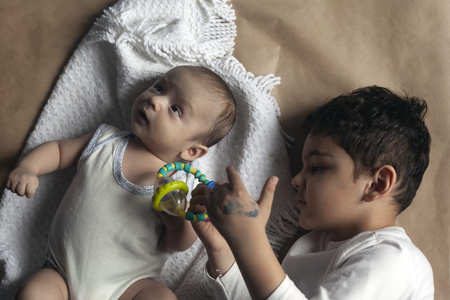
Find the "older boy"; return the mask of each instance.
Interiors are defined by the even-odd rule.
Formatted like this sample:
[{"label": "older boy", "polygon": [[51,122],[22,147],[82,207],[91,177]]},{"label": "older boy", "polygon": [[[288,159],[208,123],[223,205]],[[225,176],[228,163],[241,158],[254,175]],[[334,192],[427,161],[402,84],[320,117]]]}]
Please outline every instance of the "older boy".
[{"label": "older boy", "polygon": [[37,187],[39,175],[66,168],[78,164],[77,174],[62,201],[54,218],[49,235],[49,256],[45,264],[51,268],[44,268],[33,275],[18,292],[17,299],[97,299],[175,299],[175,295],[167,288],[153,280],[159,273],[168,256],[167,248],[179,251],[189,248],[197,238],[190,223],[178,217],[171,217],[162,213],[160,217],[151,207],[150,197],[158,170],[166,163],[180,161],[192,161],[205,155],[210,147],[222,139],[232,127],[235,119],[235,104],[233,95],[223,80],[213,72],[203,67],[184,66],[172,69],[159,78],[153,85],[136,99],[132,107],[131,126],[133,133],[121,132],[112,126],[102,125],[96,131],[75,139],[48,142],[37,147],[23,158],[9,176],[7,188],[21,196],[32,197]]},{"label": "older boy", "polygon": [[[232,166],[227,169],[229,183],[216,186],[213,191],[202,186],[195,190],[191,210],[202,212],[203,208],[196,204],[205,203],[213,225],[197,223],[194,228],[206,246],[210,260],[207,267],[217,299],[290,299],[433,299],[434,289],[431,266],[420,250],[415,247],[402,228],[395,226],[396,216],[409,206],[419,186],[429,161],[430,136],[423,120],[427,109],[425,101],[417,98],[401,97],[384,88],[373,86],[356,90],[352,93],[340,96],[319,108],[307,118],[305,126],[308,133],[302,153],[303,169],[291,182],[297,191],[298,208],[301,212],[299,222],[302,227],[312,231],[299,239],[291,248],[280,266],[264,233],[277,181],[276,177],[268,178],[257,204],[250,196]],[[215,228],[221,233],[225,240],[221,238]]]}]

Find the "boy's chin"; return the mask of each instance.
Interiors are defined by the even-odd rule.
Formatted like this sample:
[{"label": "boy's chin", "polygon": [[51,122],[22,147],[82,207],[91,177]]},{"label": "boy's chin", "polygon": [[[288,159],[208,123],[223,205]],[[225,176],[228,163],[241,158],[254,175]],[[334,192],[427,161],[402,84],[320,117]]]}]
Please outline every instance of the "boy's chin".
[{"label": "boy's chin", "polygon": [[308,222],[306,220],[302,219],[302,215],[301,217],[300,215],[299,222],[300,227],[306,230],[314,230],[314,226],[313,226]]}]

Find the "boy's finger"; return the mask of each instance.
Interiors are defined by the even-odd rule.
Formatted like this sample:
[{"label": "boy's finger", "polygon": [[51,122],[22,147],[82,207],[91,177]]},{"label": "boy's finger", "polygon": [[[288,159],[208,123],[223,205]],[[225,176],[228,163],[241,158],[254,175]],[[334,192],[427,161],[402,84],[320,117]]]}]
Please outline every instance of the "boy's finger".
[{"label": "boy's finger", "polygon": [[211,193],[211,196],[214,197],[215,201],[222,201],[223,199],[227,194],[229,190],[226,185],[218,185],[220,186],[215,186]]},{"label": "boy's finger", "polygon": [[258,204],[261,208],[268,209],[270,210],[273,200],[275,191],[279,180],[277,176],[271,176],[266,182],[261,192],[260,198],[258,202]]},{"label": "boy's finger", "polygon": [[198,184],[196,188],[192,191],[192,195],[193,197],[198,195],[202,195],[203,194],[205,189],[208,188],[205,184],[199,183],[201,184]]},{"label": "boy's finger", "polygon": [[212,192],[211,188],[209,188],[205,190],[204,197],[203,196],[204,200],[204,203],[201,203],[205,205],[207,210],[208,210],[209,206],[210,208],[211,202],[211,198]]},{"label": "boy's finger", "polygon": [[205,197],[204,193],[199,195],[194,196],[191,198],[190,203],[191,205],[198,204],[200,205],[205,203]]},{"label": "boy's finger", "polygon": [[238,189],[242,188],[245,189],[245,187],[241,179],[236,170],[233,166],[229,166],[226,168],[228,180],[230,184],[232,189]]},{"label": "boy's finger", "polygon": [[196,204],[191,206],[190,205],[189,211],[195,213],[206,213],[206,208],[202,205]]}]

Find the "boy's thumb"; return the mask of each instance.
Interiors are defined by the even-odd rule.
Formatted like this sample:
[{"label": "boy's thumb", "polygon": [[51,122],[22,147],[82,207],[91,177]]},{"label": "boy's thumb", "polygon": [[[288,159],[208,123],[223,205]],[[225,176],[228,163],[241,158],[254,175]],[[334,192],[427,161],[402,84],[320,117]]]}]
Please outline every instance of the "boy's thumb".
[{"label": "boy's thumb", "polygon": [[258,202],[259,207],[263,207],[266,209],[268,208],[270,211],[273,200],[275,191],[279,180],[277,176],[271,176],[266,182],[261,193],[260,198]]}]

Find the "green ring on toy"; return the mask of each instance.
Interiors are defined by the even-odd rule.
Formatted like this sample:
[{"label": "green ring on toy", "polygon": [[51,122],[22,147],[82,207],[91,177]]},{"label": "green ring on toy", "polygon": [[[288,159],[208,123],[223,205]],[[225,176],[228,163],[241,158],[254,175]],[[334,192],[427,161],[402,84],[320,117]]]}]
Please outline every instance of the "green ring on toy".
[{"label": "green ring on toy", "polygon": [[[196,179],[200,182],[205,184],[209,187],[214,188],[215,182],[207,179],[205,175],[198,170],[187,164],[176,162],[167,164],[158,171],[157,178],[166,177],[167,173],[176,170],[180,170],[194,175]],[[155,193],[152,198],[152,204],[155,209],[159,211],[165,211],[160,205],[161,200],[169,193],[176,190],[184,192],[184,198],[188,193],[188,188],[185,182],[179,181],[172,181],[166,183],[159,188]],[[209,217],[207,213],[202,214],[187,212],[179,205],[173,208],[173,213],[175,213],[179,216],[189,221],[209,221]],[[172,214],[172,212],[166,211],[167,213]]]}]

